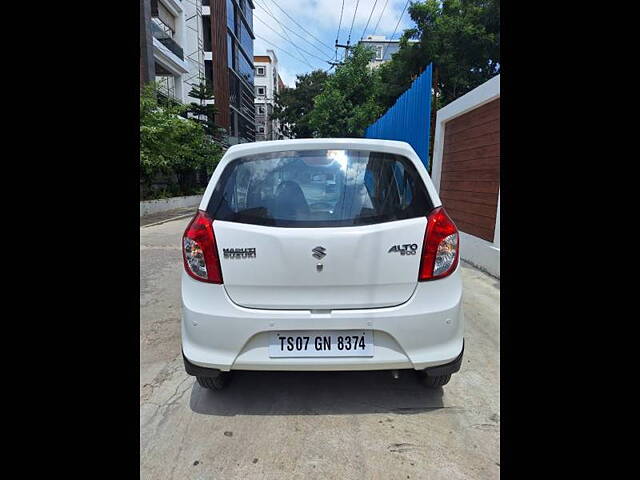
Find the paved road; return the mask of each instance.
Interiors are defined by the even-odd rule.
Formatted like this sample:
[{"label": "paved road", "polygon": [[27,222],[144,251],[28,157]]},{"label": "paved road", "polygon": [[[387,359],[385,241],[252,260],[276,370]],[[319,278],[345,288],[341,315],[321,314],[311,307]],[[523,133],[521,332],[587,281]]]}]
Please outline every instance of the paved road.
[{"label": "paved road", "polygon": [[140,229],[140,293],[141,324],[140,405],[141,479],[152,479],[498,479],[500,474],[499,441],[500,417],[499,382],[499,281],[464,264],[466,340],[463,368],[444,389],[431,391],[418,384],[411,373],[401,372],[399,380],[393,380],[389,372],[288,372],[270,373],[238,372],[227,390],[216,394],[203,389],[183,369],[180,345],[180,278],[181,266],[180,237],[189,219],[182,219]]},{"label": "paved road", "polygon": [[183,207],[171,210],[161,212],[140,217],[140,227],[147,226],[152,224],[156,224],[182,217],[194,216],[198,208],[196,205],[192,207]]}]

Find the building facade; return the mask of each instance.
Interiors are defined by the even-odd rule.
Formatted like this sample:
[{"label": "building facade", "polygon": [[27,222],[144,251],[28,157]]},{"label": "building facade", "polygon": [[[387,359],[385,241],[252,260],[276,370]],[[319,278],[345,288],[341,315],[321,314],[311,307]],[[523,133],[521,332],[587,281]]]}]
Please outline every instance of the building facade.
[{"label": "building facade", "polygon": [[160,95],[186,104],[193,100],[188,95],[191,86],[199,83],[204,77],[204,52],[202,46],[201,14],[202,10],[201,0],[140,0],[140,86],[155,80]]},{"label": "building facade", "polygon": [[252,0],[140,0],[140,85],[153,81],[157,82],[160,95],[188,104],[197,100],[189,96],[190,89],[200,83],[206,83],[213,89],[214,99],[205,103],[215,103],[217,110],[215,120],[216,126],[226,129],[228,144],[255,141],[254,79],[253,56],[253,13],[254,5]]},{"label": "building facade", "polygon": [[231,144],[255,141],[254,77],[253,58],[253,44],[255,37],[253,31],[253,13],[254,5],[252,0],[203,0],[203,8],[202,21],[203,25],[204,61],[205,77],[213,89],[217,112],[215,122],[217,126],[225,129],[228,133],[228,142]]},{"label": "building facade", "polygon": [[[388,40],[385,36],[377,35],[367,35],[364,39],[359,41],[359,44],[370,47],[374,50],[375,55],[369,66],[375,68],[390,60],[393,54],[399,51],[400,47],[400,40]],[[415,40],[411,40],[408,42],[415,42]]]},{"label": "building facade", "polygon": [[277,56],[273,50],[268,50],[266,55],[254,56],[255,78],[255,107],[256,129],[256,141],[275,140],[284,138],[281,131],[279,121],[270,119],[273,113],[275,99],[275,95],[285,86],[279,75]]}]

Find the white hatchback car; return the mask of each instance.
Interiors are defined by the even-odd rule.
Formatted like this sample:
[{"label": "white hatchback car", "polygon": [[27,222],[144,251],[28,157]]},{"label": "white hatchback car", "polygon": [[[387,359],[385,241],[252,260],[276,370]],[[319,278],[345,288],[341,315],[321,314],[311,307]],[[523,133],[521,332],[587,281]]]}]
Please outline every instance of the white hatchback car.
[{"label": "white hatchback car", "polygon": [[184,261],[182,280],[182,346],[186,372],[196,377],[201,386],[212,389],[223,388],[231,370],[417,370],[428,387],[444,386],[460,367],[464,348],[462,298],[457,228],[445,211],[423,164],[409,143],[366,139],[301,139],[240,144],[229,148],[212,176],[196,214],[184,233],[182,245]]}]

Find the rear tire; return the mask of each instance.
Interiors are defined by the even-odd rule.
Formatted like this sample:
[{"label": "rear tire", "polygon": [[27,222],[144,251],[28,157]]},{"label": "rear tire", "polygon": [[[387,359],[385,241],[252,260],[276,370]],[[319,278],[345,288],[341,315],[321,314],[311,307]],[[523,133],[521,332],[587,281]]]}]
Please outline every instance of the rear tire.
[{"label": "rear tire", "polygon": [[451,374],[439,376],[431,376],[424,374],[422,376],[422,381],[423,385],[429,388],[437,388],[441,387],[445,385],[449,382],[451,378]]},{"label": "rear tire", "polygon": [[225,372],[221,372],[220,374],[215,377],[207,377],[197,376],[196,378],[199,385],[204,388],[211,390],[220,390],[224,389],[227,385],[229,381],[229,374]]}]

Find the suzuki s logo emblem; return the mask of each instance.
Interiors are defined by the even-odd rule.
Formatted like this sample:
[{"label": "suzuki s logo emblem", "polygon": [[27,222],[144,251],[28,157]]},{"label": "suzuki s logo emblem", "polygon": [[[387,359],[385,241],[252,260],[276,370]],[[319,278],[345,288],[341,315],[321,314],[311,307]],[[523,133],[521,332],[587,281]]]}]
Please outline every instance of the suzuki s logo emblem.
[{"label": "suzuki s logo emblem", "polygon": [[324,247],[318,246],[312,250],[312,256],[317,259],[321,259],[325,257],[326,255],[326,250]]}]

